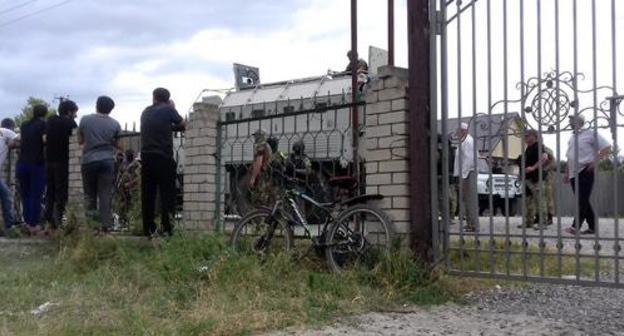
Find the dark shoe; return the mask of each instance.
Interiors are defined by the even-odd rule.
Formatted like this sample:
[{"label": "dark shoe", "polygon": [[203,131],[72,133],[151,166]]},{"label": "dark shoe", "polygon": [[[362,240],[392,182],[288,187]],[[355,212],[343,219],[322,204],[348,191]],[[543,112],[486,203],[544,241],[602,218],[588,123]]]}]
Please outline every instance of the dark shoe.
[{"label": "dark shoe", "polygon": [[463,232],[468,233],[472,233],[476,232],[476,229],[473,227],[467,226],[463,228]]},{"label": "dark shoe", "polygon": [[529,229],[533,227],[533,225],[527,225],[521,224],[516,227],[519,229],[520,229],[524,228]]},{"label": "dark shoe", "polygon": [[533,229],[537,231],[542,230],[546,230],[548,228],[546,224],[537,224],[533,226]]},{"label": "dark shoe", "polygon": [[564,231],[570,234],[575,235],[577,233],[577,229],[574,228],[574,227],[570,227],[564,230]]},{"label": "dark shoe", "polygon": [[591,229],[587,229],[583,231],[581,231],[581,234],[586,235],[591,234],[595,234],[595,231]]},{"label": "dark shoe", "polygon": [[28,226],[27,228],[31,236],[37,236],[42,234],[43,232],[43,227],[40,225],[36,225],[34,226]]}]

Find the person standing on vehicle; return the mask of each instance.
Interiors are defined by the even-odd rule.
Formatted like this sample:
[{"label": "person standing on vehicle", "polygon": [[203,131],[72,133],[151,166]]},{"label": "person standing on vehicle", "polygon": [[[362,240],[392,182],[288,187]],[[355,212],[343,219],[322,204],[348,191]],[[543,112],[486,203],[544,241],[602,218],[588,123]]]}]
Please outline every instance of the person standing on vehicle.
[{"label": "person standing on vehicle", "polygon": [[[13,131],[15,127],[15,122],[9,118],[5,118],[0,124],[0,167],[3,167],[10,149],[16,147],[19,141],[17,134]],[[0,180],[0,200],[4,222],[4,231],[0,231],[0,236],[7,235],[14,226],[16,222],[12,199],[12,191],[4,181]],[[8,181],[11,177],[7,176]]]},{"label": "person standing on vehicle", "polygon": [[455,154],[454,171],[453,175],[458,178],[462,193],[461,198],[467,225],[463,228],[465,232],[475,232],[478,228],[478,206],[476,182],[477,172],[474,142],[473,138],[469,133],[469,128],[468,124],[462,122],[456,131],[456,137],[459,139],[460,143]]},{"label": "person standing on vehicle", "polygon": [[77,125],[74,120],[78,109],[76,103],[70,100],[62,100],[58,108],[58,114],[48,118],[46,130],[47,137],[46,142],[46,205],[45,218],[50,226],[49,231],[56,230],[60,225],[64,213],[68,198],[69,156],[69,139]]},{"label": "person standing on vehicle", "polygon": [[575,218],[573,225],[565,231],[571,234],[576,234],[585,220],[588,224],[588,229],[580,233],[585,234],[595,234],[595,215],[590,202],[590,198],[593,187],[596,167],[600,161],[610,154],[611,150],[611,146],[604,137],[596,133],[591,129],[583,129],[585,122],[583,115],[570,116],[570,125],[573,130],[573,136],[569,139],[567,154],[567,163],[564,178],[564,183],[570,183],[576,200],[578,196],[578,208],[579,216],[578,220]]},{"label": "person standing on vehicle", "polygon": [[109,233],[113,225],[111,206],[114,184],[114,167],[115,151],[120,148],[118,140],[121,132],[121,125],[114,119],[110,115],[116,104],[110,97],[102,96],[97,99],[96,106],[96,113],[83,117],[78,128],[78,144],[83,145],[82,172],[84,190],[86,197],[86,206],[88,214],[94,217],[99,211],[100,233]]},{"label": "person standing on vehicle", "polygon": [[173,152],[173,131],[183,131],[187,125],[175,108],[175,104],[170,99],[170,92],[164,88],[156,88],[153,92],[153,104],[142,111],[141,120],[141,190],[143,225],[144,234],[148,237],[155,237],[158,233],[155,221],[156,198],[157,192],[160,196],[161,224],[164,235],[173,235],[173,229],[171,218],[175,210],[176,190],[175,186],[176,178],[176,165]]},{"label": "person standing on vehicle", "polygon": [[[362,58],[358,58],[355,62],[355,68],[357,73],[367,73],[368,71],[368,66],[367,62],[363,59]],[[345,73],[352,73],[353,69],[354,59],[358,56],[356,56],[351,49],[347,53],[347,57],[349,61],[345,69]]]},{"label": "person standing on vehicle", "polygon": [[524,167],[525,173],[526,207],[524,223],[518,227],[533,227],[537,230],[546,228],[545,218],[544,217],[547,213],[547,201],[546,194],[552,193],[552,188],[547,186],[547,178],[551,171],[546,168],[552,166],[553,157],[549,154],[544,145],[540,141],[538,132],[534,130],[526,130],[525,137],[526,148],[524,153],[525,159],[525,163]]},{"label": "person standing on vehicle", "polygon": [[37,234],[43,229],[40,224],[42,205],[42,200],[46,182],[45,175],[44,144],[45,140],[46,124],[44,120],[48,112],[48,108],[43,105],[35,105],[33,108],[33,115],[31,119],[21,125],[20,130],[21,143],[19,156],[16,168],[16,176],[19,183],[22,199],[23,215],[26,226],[30,234]]}]

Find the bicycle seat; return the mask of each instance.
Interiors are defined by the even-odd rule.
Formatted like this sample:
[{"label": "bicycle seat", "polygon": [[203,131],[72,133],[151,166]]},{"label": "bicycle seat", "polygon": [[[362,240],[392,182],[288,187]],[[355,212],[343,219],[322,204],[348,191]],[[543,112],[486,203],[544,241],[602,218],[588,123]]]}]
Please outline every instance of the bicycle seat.
[{"label": "bicycle seat", "polygon": [[343,189],[353,190],[357,188],[358,187],[358,183],[357,179],[351,176],[337,176],[339,177],[334,177],[330,178],[328,183],[330,187],[335,187]]}]

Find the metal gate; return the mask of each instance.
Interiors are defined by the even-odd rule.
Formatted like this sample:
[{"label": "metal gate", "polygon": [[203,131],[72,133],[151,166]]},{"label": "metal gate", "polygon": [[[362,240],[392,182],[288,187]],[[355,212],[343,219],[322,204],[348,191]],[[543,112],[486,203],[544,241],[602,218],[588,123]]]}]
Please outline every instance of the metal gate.
[{"label": "metal gate", "polygon": [[622,245],[620,211],[623,207],[624,167],[621,163],[618,132],[622,127],[622,84],[624,74],[616,60],[624,54],[621,30],[624,26],[624,5],[616,1],[576,0],[517,0],[448,1],[440,0],[432,14],[432,38],[436,39],[439,56],[430,67],[438,71],[438,86],[431,102],[440,109],[432,109],[438,122],[438,138],[432,137],[432,145],[439,149],[431,155],[438,161],[438,178],[433,181],[434,189],[433,213],[439,215],[439,229],[435,238],[439,259],[452,274],[481,277],[622,287]]}]

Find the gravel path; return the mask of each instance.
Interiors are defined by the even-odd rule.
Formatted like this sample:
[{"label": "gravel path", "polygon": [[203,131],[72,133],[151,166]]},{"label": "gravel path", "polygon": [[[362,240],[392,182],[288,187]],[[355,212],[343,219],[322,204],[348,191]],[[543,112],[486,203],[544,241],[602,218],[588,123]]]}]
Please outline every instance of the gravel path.
[{"label": "gravel path", "polygon": [[587,288],[546,285],[532,285],[528,286],[504,288],[482,293],[467,295],[467,305],[449,304],[429,309],[417,309],[404,313],[374,313],[341,319],[332,326],[319,330],[294,330],[276,333],[272,335],[276,335],[420,335],[428,336],[441,335],[624,335],[624,290],[601,288]]}]

